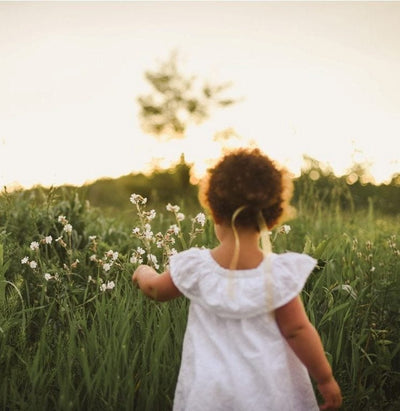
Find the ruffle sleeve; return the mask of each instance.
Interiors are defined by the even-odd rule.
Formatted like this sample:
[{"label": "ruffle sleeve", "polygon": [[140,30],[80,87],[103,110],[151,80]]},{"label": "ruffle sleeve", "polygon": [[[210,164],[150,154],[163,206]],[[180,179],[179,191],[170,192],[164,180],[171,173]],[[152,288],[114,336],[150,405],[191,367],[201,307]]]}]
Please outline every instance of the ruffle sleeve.
[{"label": "ruffle sleeve", "polygon": [[259,266],[253,269],[232,271],[219,266],[212,257],[209,250],[202,250],[193,248],[170,257],[170,271],[172,280],[181,293],[191,300],[221,316],[232,318],[244,318],[269,312],[287,303],[301,292],[308,277],[316,263],[314,259],[306,255],[296,253],[274,254],[267,256]]},{"label": "ruffle sleeve", "polygon": [[274,309],[278,308],[284,305],[300,294],[309,276],[317,263],[317,260],[305,254],[290,252],[282,254],[274,254],[272,257],[272,279],[271,281],[274,292],[273,297],[273,305]]}]

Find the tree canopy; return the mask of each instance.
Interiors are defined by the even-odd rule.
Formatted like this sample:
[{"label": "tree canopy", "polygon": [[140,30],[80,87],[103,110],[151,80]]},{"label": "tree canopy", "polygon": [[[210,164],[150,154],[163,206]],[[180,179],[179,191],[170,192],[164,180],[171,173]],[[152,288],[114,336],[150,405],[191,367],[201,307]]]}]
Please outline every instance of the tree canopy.
[{"label": "tree canopy", "polygon": [[178,54],[174,51],[167,60],[160,63],[158,69],[145,71],[145,77],[152,89],[151,93],[139,96],[137,100],[140,106],[140,111],[139,115],[144,132],[154,135],[159,139],[177,139],[185,137],[187,127],[191,124],[198,124],[209,118],[211,111],[215,108],[227,107],[237,102],[236,99],[224,97],[224,92],[230,87],[232,83],[212,84],[206,81],[201,81],[194,75],[183,74],[178,65]]}]

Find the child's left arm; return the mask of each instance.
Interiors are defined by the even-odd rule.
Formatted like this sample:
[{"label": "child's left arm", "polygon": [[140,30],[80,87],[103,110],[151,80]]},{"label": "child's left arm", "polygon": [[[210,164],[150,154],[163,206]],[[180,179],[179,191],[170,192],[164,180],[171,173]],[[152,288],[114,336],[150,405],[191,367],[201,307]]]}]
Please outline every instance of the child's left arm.
[{"label": "child's left arm", "polygon": [[151,267],[147,265],[140,265],[135,271],[132,277],[132,282],[138,286],[146,296],[158,301],[167,301],[182,295],[178,288],[174,285],[169,271],[159,274]]}]

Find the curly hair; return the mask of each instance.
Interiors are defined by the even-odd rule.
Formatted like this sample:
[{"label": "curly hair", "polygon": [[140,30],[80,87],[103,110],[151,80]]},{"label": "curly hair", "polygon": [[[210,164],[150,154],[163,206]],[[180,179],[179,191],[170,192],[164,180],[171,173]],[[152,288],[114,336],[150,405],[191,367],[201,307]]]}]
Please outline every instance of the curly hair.
[{"label": "curly hair", "polygon": [[280,169],[265,155],[258,149],[247,149],[241,148],[227,154],[212,168],[208,170],[208,174],[201,182],[199,193],[199,199],[204,208],[208,209],[217,223],[230,224],[233,215],[238,208],[243,208],[235,219],[235,226],[240,227],[246,227],[260,230],[258,213],[261,213],[268,228],[270,229],[293,213],[293,209],[289,206],[289,202],[293,192],[293,185],[288,172],[284,169]]}]

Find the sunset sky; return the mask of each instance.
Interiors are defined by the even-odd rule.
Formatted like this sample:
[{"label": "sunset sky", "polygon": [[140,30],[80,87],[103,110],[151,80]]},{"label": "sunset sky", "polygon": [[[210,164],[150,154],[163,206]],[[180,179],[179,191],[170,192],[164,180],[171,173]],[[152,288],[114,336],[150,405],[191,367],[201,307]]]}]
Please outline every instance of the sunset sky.
[{"label": "sunset sky", "polygon": [[[157,161],[162,167],[178,160],[183,151],[188,162],[193,162],[197,173],[201,174],[210,159],[220,156],[221,144],[213,140],[216,131],[232,127],[239,136],[231,145],[257,144],[268,154],[298,174],[304,153],[328,164],[340,175],[355,162],[368,162],[377,182],[381,182],[400,171],[400,2],[160,2],[57,2],[0,2],[0,185],[79,184],[104,176],[115,177],[133,172],[146,171]],[[243,101],[229,108],[217,111],[203,125],[190,127],[184,140],[158,143],[154,137],[144,134],[139,125],[137,97],[149,90],[143,74],[169,56],[172,50],[179,50],[183,72],[216,82],[232,81],[231,95],[243,97]]]}]

